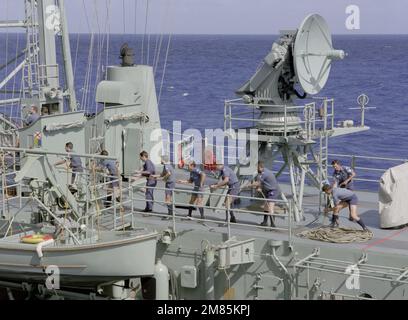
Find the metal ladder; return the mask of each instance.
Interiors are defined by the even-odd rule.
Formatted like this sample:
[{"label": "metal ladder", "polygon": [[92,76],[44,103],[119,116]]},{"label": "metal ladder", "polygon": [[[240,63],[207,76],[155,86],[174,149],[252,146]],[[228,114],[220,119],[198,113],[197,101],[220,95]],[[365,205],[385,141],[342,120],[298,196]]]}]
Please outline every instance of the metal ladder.
[{"label": "metal ladder", "polygon": [[[319,157],[318,170],[319,185],[322,186],[324,181],[327,181],[328,177],[328,156],[329,134],[329,125],[328,121],[329,117],[334,117],[334,112],[328,114],[328,109],[327,98],[323,102],[323,128],[320,133],[319,142],[319,152],[318,159]],[[321,215],[321,209],[323,205],[326,206],[328,199],[327,195],[323,194],[324,193],[319,193],[319,215]],[[330,122],[333,124],[333,121]]]},{"label": "metal ladder", "polygon": [[32,0],[26,0],[25,3],[26,29],[27,50],[26,53],[26,63],[23,69],[23,98],[31,98],[35,97],[39,98],[40,92],[39,69],[39,58],[38,51],[39,53],[38,42],[38,17],[36,1]]}]

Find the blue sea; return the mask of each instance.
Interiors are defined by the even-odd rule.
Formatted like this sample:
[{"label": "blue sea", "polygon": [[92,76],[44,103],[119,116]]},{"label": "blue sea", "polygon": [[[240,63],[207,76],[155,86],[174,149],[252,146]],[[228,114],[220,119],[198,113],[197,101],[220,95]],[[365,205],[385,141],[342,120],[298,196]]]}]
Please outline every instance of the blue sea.
[{"label": "blue sea", "polygon": [[[333,62],[329,82],[318,96],[334,97],[336,120],[353,119],[356,123],[360,123],[360,111],[348,109],[358,107],[356,99],[362,92],[370,97],[369,107],[377,108],[366,111],[366,124],[372,128],[366,132],[330,139],[331,152],[336,153],[399,158],[408,158],[408,35],[377,35],[341,36],[333,36],[333,43],[335,48],[344,50],[349,55],[342,61]],[[195,128],[202,130],[206,128],[223,128],[224,100],[235,98],[234,91],[252,76],[262,60],[269,51],[277,35],[173,35],[170,43],[166,68],[160,98],[160,111],[162,126],[171,130],[173,120],[182,120],[182,129]],[[82,35],[71,35],[71,46],[78,100],[84,102],[83,108],[93,112],[97,106],[94,101],[94,94],[97,81],[103,78],[104,65],[119,63],[119,50],[122,43],[126,42],[135,49],[135,62],[142,63],[142,35],[110,35],[108,49],[106,38],[96,36]],[[143,62],[157,63],[156,74],[156,88],[159,95],[163,73],[168,37],[164,37],[159,51],[160,37],[156,35],[144,36],[143,47]],[[25,39],[24,34],[0,34],[1,47],[0,58],[1,65],[15,56],[23,47]],[[85,78],[90,57],[92,61],[89,75],[91,79],[87,99],[82,99]],[[18,77],[16,82],[11,81],[4,89],[10,90],[19,86],[22,77]],[[12,68],[14,63],[0,71],[1,80]],[[2,94],[2,98],[10,98],[11,94]],[[93,42],[93,50],[89,49]],[[389,166],[384,163],[384,168]]]}]

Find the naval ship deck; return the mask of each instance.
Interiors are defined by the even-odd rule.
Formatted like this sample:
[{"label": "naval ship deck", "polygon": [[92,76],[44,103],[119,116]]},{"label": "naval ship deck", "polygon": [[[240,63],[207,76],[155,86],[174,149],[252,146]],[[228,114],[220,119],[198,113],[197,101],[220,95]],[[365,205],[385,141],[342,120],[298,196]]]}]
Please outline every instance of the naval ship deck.
[{"label": "naval ship deck", "polygon": [[[173,217],[169,217],[167,213],[167,207],[164,201],[164,182],[159,182],[154,192],[154,212],[145,214],[144,178],[131,184],[122,182],[122,203],[117,203],[105,209],[101,208],[99,214],[96,227],[106,230],[117,230],[131,226],[162,230],[173,228],[175,232],[196,230],[227,234],[231,237],[253,237],[277,240],[289,241],[293,244],[300,243],[307,243],[321,247],[345,247],[365,251],[394,253],[408,255],[408,235],[407,228],[397,230],[381,229],[378,208],[378,196],[377,192],[361,191],[355,191],[359,199],[358,213],[373,234],[373,238],[369,241],[364,243],[334,243],[312,240],[297,236],[299,232],[330,224],[330,216],[319,215],[319,191],[314,187],[305,185],[303,206],[304,210],[304,216],[303,221],[295,222],[289,215],[285,214],[283,201],[275,207],[275,220],[276,228],[259,226],[263,216],[262,199],[254,200],[249,191],[242,192],[238,198],[242,201],[234,211],[238,223],[225,223],[225,208],[219,205],[215,206],[211,204],[211,199],[205,208],[205,220],[198,219],[199,213],[193,210],[193,218],[187,218],[187,209],[192,187],[184,185],[177,184],[175,191],[180,196],[175,196],[174,204],[175,208]],[[1,201],[3,218],[9,218],[14,212],[19,212],[19,219],[14,222],[13,226],[18,231],[25,227],[23,223],[30,224],[35,205],[29,203],[29,197],[22,198],[16,197]],[[348,220],[348,209],[343,209],[340,214],[340,226],[360,230],[360,226]],[[204,192],[204,198],[213,197],[223,200],[222,190],[217,193]],[[286,184],[281,184],[281,188],[290,202],[290,186]],[[187,171],[176,169],[177,179],[186,179]],[[207,176],[206,185],[216,183],[216,179]],[[106,194],[101,194],[100,199],[104,198]]]},{"label": "naval ship deck", "polygon": [[[297,234],[305,230],[330,224],[330,217],[319,216],[318,210],[319,196],[316,188],[307,186],[305,190],[304,207],[304,221],[296,222],[292,221],[291,232],[291,239],[294,243],[298,242],[316,244],[316,246],[341,247],[351,247],[360,250],[403,254],[408,256],[408,235],[407,228],[396,230],[381,229],[378,208],[378,193],[363,191],[356,191],[359,200],[358,213],[373,234],[373,238],[365,243],[332,243],[307,239],[298,237]],[[246,213],[236,212],[237,223],[230,223],[231,236],[244,237],[259,237],[277,240],[289,240],[288,220],[287,216],[280,218],[278,215],[275,219],[276,229],[258,226],[262,219],[263,211],[259,210],[258,216],[254,213]],[[177,219],[176,226],[178,231],[186,229],[203,230],[220,233],[226,232],[225,215],[224,211],[217,212],[217,210],[205,209],[205,226],[198,217],[198,213],[193,212],[193,220]],[[161,229],[172,225],[172,221],[161,219],[167,215],[167,208],[163,205],[155,204],[154,209],[155,213],[151,215],[140,212],[144,207],[144,202],[139,200],[135,202],[135,210],[140,209],[135,214],[135,218],[138,223],[151,225]],[[340,226],[360,230],[360,226],[354,222],[348,221],[348,212],[345,208],[340,214]],[[179,218],[187,217],[187,209],[176,208],[175,215]],[[165,199],[161,191],[157,190],[155,194],[155,199]],[[284,194],[289,194],[289,185],[281,185]],[[283,212],[278,208],[276,212]]]}]

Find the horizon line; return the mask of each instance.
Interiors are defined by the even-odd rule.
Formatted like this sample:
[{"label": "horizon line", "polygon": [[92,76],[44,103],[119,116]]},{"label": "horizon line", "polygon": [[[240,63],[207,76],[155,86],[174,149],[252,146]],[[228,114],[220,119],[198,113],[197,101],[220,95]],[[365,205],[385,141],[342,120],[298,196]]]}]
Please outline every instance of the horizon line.
[{"label": "horizon line", "polygon": [[[281,33],[145,33],[147,34],[141,33],[100,33],[96,32],[92,33],[88,32],[70,32],[69,35],[92,35],[92,34],[96,35],[100,34],[101,35],[108,35],[106,34],[117,36],[117,35],[122,36],[134,35],[139,36],[154,36],[161,35],[165,36],[169,35],[176,36],[279,36]],[[332,33],[332,36],[408,36],[408,33]],[[25,34],[25,32],[14,32],[0,31],[0,34]]]}]

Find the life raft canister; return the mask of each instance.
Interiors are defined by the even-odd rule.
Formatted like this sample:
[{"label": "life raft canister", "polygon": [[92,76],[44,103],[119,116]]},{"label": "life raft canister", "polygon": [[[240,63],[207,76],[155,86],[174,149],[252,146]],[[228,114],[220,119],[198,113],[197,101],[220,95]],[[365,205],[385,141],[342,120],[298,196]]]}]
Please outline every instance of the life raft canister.
[{"label": "life raft canister", "polygon": [[21,242],[23,243],[36,244],[52,239],[53,239],[51,235],[35,234],[33,235],[28,235],[21,238]]}]

